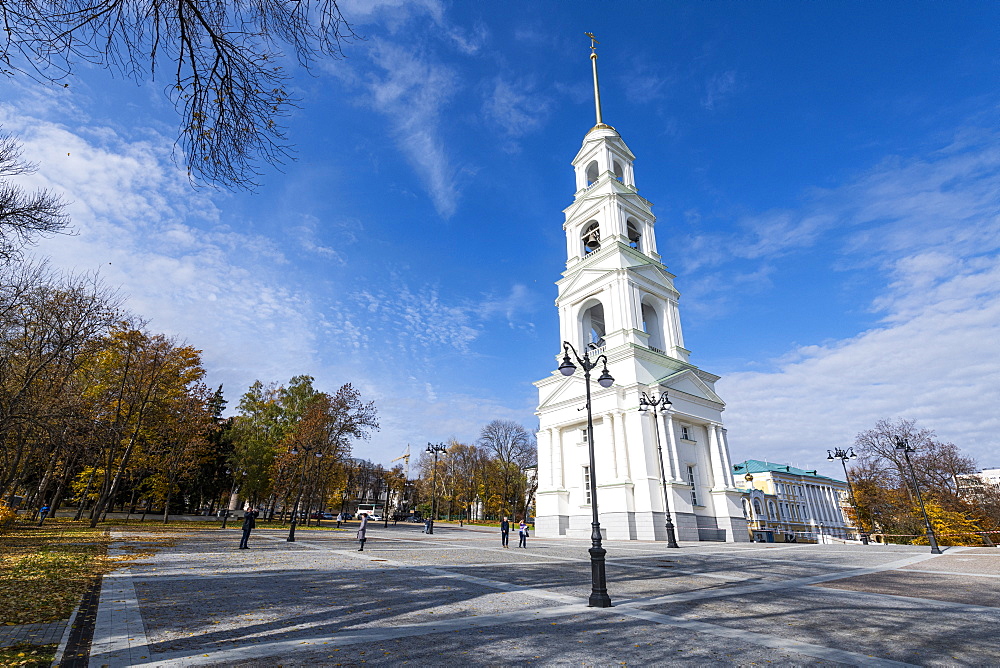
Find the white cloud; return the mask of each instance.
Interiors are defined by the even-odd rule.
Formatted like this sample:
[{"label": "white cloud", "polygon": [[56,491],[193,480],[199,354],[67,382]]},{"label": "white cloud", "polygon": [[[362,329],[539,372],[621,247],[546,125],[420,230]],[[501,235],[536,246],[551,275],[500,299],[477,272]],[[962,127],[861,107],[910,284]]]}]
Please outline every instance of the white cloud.
[{"label": "white cloud", "polygon": [[858,270],[884,285],[868,308],[882,316],[880,325],[846,340],[797,348],[775,363],[776,371],[728,374],[718,386],[730,405],[727,416],[735,458],[752,457],[815,462],[824,449],[852,443],[854,435],[882,418],[910,417],[989,465],[1000,442],[1000,414],[996,411],[1000,395],[1000,193],[996,187],[1000,158],[992,133],[962,133],[962,140],[922,158],[889,160],[842,188],[815,193],[803,211],[784,214],[781,224],[756,226],[758,254],[729,249],[733,256],[762,258],[784,254],[822,241],[839,252],[838,265],[852,276]]},{"label": "white cloud", "polygon": [[[498,76],[493,81],[486,95],[483,106],[483,113],[487,120],[499,129],[509,140],[515,140],[535,131],[547,120],[551,107],[551,100],[543,94],[537,92],[533,84],[522,81],[510,81]],[[512,142],[508,143],[508,150],[517,150],[517,145]]]},{"label": "white cloud", "polygon": [[714,74],[706,84],[705,94],[701,101],[702,106],[709,111],[715,110],[716,106],[737,91],[739,87],[735,70],[731,70]]},{"label": "white cloud", "polygon": [[459,191],[455,183],[456,170],[452,167],[441,136],[442,109],[456,92],[457,74],[449,67],[421,59],[410,46],[397,45],[382,40],[372,52],[375,64],[383,71],[379,74],[371,73],[365,82],[369,95],[368,101],[371,106],[389,118],[395,138],[401,150],[425,184],[439,214],[446,219],[455,213]]},{"label": "white cloud", "polygon": [[40,163],[40,170],[27,183],[66,195],[75,235],[54,237],[39,244],[38,253],[49,256],[55,266],[78,271],[98,271],[110,285],[121,286],[131,310],[149,319],[151,329],[173,335],[203,350],[210,383],[224,382],[231,393],[259,377],[284,376],[289,368],[308,370],[314,357],[315,339],[311,298],[288,281],[279,280],[278,273],[287,262],[282,252],[266,237],[236,232],[220,224],[218,211],[209,194],[194,190],[169,157],[169,138],[130,140],[107,127],[91,127],[85,133],[38,117],[26,116],[7,106],[0,108],[0,122],[23,141],[26,158]]}]

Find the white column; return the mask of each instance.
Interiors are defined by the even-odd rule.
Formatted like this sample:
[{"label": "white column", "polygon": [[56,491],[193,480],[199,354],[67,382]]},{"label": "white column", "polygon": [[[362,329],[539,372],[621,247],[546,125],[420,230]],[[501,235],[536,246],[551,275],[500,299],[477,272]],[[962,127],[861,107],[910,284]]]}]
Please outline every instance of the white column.
[{"label": "white column", "polygon": [[664,416],[664,422],[666,439],[669,446],[669,453],[673,466],[673,480],[679,482],[684,482],[682,473],[680,467],[678,447],[671,412],[667,412]]},{"label": "white column", "polygon": [[733,476],[733,472],[726,428],[722,427],[720,429],[722,444],[726,474],[726,483],[727,487],[735,487]]},{"label": "white column", "polygon": [[802,486],[804,492],[803,497],[806,508],[807,516],[814,522],[821,519],[816,513],[810,498],[811,496],[810,489],[810,485],[804,482],[803,481]]},{"label": "white column", "polygon": [[661,445],[664,451],[663,456],[664,475],[667,481],[675,480],[676,476],[675,462],[673,461],[672,432],[671,416],[667,413],[660,413],[657,423],[657,417],[653,415],[653,428],[659,430],[659,436]]},{"label": "white column", "polygon": [[610,447],[608,451],[610,454],[609,460],[611,471],[611,480],[617,481],[620,477],[618,462],[618,451],[620,447],[617,438],[619,429],[618,428],[619,413],[615,411],[609,413],[605,416],[607,424],[608,444]]},{"label": "white column", "polygon": [[842,514],[838,511],[838,505],[836,499],[836,492],[832,487],[824,486],[823,489],[826,495],[831,520],[835,522],[839,525],[843,526]]},{"label": "white column", "polygon": [[721,454],[719,434],[717,430],[718,426],[710,422],[707,427],[709,441],[708,446],[713,477],[712,484],[712,489],[722,489],[726,487],[726,481],[724,467]]},{"label": "white column", "polygon": [[631,474],[628,454],[627,431],[625,428],[625,415],[623,411],[616,411],[614,425],[615,431],[616,453],[616,466],[619,479],[626,481],[631,479]]},{"label": "white column", "polygon": [[553,436],[553,456],[554,472],[553,485],[559,489],[565,489],[565,484],[564,475],[566,463],[564,459],[564,449],[565,431],[558,428],[552,428]]},{"label": "white column", "polygon": [[539,431],[537,436],[538,446],[539,486],[547,485],[549,488],[554,487],[554,470],[553,451],[551,435],[551,429]]},{"label": "white column", "polygon": [[611,425],[610,414],[603,414],[599,424],[595,425],[596,439],[594,443],[596,464],[598,468],[595,484],[607,484],[616,480],[614,457],[613,430]]}]

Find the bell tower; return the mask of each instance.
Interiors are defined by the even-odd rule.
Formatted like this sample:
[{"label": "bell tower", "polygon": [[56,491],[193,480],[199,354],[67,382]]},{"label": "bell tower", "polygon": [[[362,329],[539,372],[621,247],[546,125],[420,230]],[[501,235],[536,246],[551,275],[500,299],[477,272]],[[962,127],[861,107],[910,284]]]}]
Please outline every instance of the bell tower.
[{"label": "bell tower", "polygon": [[[667,488],[667,504],[681,540],[718,539],[745,540],[747,535],[738,491],[734,488],[722,415],[725,405],[713,389],[718,377],[691,365],[681,330],[678,290],[658,251],[652,204],[638,193],[634,166],[635,156],[615,129],[603,122],[597,71],[596,41],[592,38],[591,55],[597,124],[587,132],[573,161],[575,194],[565,213],[566,263],[556,298],[561,338],[579,350],[590,349],[592,357],[604,353],[616,382],[611,388],[593,387],[595,471],[589,471],[582,378],[554,374],[534,384],[539,388],[539,485],[537,495],[537,529],[540,536],[590,535],[589,485],[597,484],[600,517],[610,539],[666,540],[663,488]],[[673,407],[655,416],[639,410],[641,393],[668,393]],[[666,485],[661,478],[656,437],[661,438]]]}]

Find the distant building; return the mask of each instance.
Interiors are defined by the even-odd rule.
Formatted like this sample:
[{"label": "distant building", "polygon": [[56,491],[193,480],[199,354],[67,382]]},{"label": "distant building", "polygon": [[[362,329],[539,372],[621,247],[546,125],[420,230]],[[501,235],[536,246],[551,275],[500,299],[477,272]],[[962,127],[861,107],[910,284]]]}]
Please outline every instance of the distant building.
[{"label": "distant building", "polygon": [[854,536],[856,531],[846,518],[844,508],[849,506],[849,489],[846,482],[820,475],[814,470],[804,470],[792,466],[756,460],[748,460],[733,466],[733,473],[737,486],[743,490],[743,509],[751,539],[764,542],[785,542],[794,540],[815,540],[820,543],[830,538],[846,539]]},{"label": "distant building", "polygon": [[956,475],[956,479],[959,496],[967,499],[979,501],[983,499],[989,491],[996,491],[1000,490],[1000,468],[987,468],[977,473]]}]

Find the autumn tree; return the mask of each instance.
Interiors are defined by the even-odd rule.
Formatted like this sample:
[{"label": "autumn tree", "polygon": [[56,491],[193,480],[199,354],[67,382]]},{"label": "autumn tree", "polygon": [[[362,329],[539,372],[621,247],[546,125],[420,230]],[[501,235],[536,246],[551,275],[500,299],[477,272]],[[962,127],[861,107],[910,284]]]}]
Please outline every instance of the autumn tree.
[{"label": "autumn tree", "polygon": [[0,495],[9,496],[17,489],[22,489],[40,466],[64,467],[66,455],[72,456],[70,435],[89,430],[89,416],[81,401],[82,386],[76,377],[82,367],[103,344],[107,334],[120,320],[119,297],[94,277],[66,275],[51,270],[43,264],[26,264],[0,269]]},{"label": "autumn tree", "polygon": [[185,392],[204,376],[199,352],[191,347],[180,345],[161,335],[152,335],[137,329],[125,329],[112,332],[105,346],[83,370],[87,380],[85,397],[91,402],[93,415],[103,431],[99,465],[104,471],[98,499],[91,513],[91,526],[95,527],[115,495],[128,469],[132,456],[150,436],[150,431],[157,408]]},{"label": "autumn tree", "polygon": [[[983,508],[962,497],[959,490],[959,476],[973,473],[976,469],[975,461],[961,453],[956,445],[939,441],[933,431],[918,427],[914,420],[900,419],[894,420],[882,419],[874,427],[857,435],[854,445],[858,458],[849,471],[854,488],[856,507],[854,511],[857,520],[865,527],[890,536],[922,538],[926,530],[913,485],[914,476],[928,508],[934,508],[937,519],[931,518],[932,524],[942,535],[942,542],[946,544],[968,534],[971,526],[978,525],[981,531],[987,526],[996,526]],[[903,453],[896,446],[903,441],[915,450],[910,456],[913,471],[912,475]]]}]

